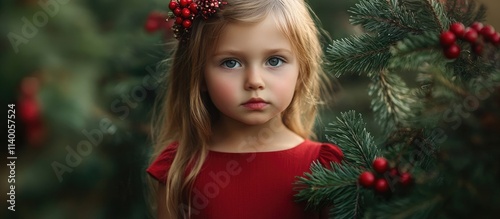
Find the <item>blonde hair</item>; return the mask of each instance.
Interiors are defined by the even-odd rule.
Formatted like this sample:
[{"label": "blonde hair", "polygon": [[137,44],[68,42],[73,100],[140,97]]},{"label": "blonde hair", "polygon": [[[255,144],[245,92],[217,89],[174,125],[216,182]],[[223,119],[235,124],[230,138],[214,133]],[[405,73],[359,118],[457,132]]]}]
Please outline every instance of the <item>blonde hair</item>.
[{"label": "blonde hair", "polygon": [[[207,94],[201,90],[204,80],[202,75],[208,52],[214,49],[217,44],[217,39],[227,23],[256,23],[271,15],[275,18],[278,28],[284,33],[291,43],[299,63],[299,75],[297,88],[292,101],[288,108],[282,112],[283,124],[303,138],[309,138],[313,136],[313,127],[317,111],[316,105],[319,101],[321,82],[320,78],[324,75],[321,67],[323,55],[318,29],[315,24],[314,15],[304,0],[227,0],[228,4],[213,17],[208,20],[196,19],[193,23],[190,39],[186,42],[177,44],[172,57],[168,60],[170,67],[165,81],[167,89],[165,95],[159,96],[157,101],[162,104],[153,115],[153,139],[154,149],[153,160],[170,144],[175,141],[178,145],[175,156],[167,175],[165,195],[167,214],[171,218],[187,218],[190,213],[183,212],[181,208],[191,205],[190,194],[194,179],[200,171],[208,151],[208,144],[212,132],[211,128],[219,113],[210,100]],[[190,171],[185,175],[188,166]]]}]

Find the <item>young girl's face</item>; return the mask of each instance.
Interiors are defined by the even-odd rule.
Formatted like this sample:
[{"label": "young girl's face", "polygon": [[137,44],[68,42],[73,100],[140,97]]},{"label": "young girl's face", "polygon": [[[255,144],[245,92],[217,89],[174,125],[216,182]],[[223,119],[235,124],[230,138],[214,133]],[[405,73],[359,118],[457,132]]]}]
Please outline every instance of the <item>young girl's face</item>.
[{"label": "young girl's face", "polygon": [[221,122],[234,122],[249,125],[263,124],[280,115],[290,104],[296,87],[299,70],[298,60],[293,52],[291,43],[278,28],[273,17],[268,16],[263,21],[253,24],[228,24],[219,37],[217,46],[207,59],[204,74],[207,90],[214,104],[221,113]]}]

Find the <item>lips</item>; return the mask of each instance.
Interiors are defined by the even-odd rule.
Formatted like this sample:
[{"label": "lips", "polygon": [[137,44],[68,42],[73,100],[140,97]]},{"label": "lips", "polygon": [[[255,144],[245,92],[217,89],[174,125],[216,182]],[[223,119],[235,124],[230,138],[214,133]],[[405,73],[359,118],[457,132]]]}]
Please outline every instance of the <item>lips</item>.
[{"label": "lips", "polygon": [[252,98],[250,99],[241,105],[248,109],[253,110],[261,110],[269,104],[269,103],[260,98]]}]

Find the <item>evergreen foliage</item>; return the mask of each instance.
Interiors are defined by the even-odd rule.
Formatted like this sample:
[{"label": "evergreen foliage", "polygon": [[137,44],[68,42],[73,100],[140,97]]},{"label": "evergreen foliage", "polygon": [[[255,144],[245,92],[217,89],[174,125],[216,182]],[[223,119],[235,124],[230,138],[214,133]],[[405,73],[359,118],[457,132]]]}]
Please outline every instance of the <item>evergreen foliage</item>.
[{"label": "evergreen foliage", "polygon": [[[327,51],[328,69],[338,77],[350,72],[366,76],[371,80],[368,91],[371,98],[371,106],[377,123],[382,131],[382,136],[372,136],[366,129],[362,117],[351,111],[343,114],[326,127],[328,141],[338,145],[344,152],[344,161],[326,168],[315,162],[311,168],[311,172],[299,177],[296,185],[299,190],[297,200],[307,201],[310,207],[335,206],[329,213],[332,218],[495,218],[500,214],[494,205],[500,202],[500,162],[497,158],[500,154],[498,133],[500,133],[500,47],[485,43],[481,54],[476,53],[471,44],[463,40],[456,40],[461,52],[457,59],[447,59],[443,53],[445,48],[440,43],[440,33],[448,29],[453,22],[460,22],[467,26],[475,22],[484,20],[485,7],[470,0],[362,0],[349,10],[352,24],[359,25],[365,30],[363,34],[333,41]],[[413,176],[413,184],[402,186],[403,179],[385,173],[382,177],[389,179],[390,193],[381,194],[360,185],[357,180],[361,172],[372,170],[372,162],[377,157],[386,157],[391,167]]]}]

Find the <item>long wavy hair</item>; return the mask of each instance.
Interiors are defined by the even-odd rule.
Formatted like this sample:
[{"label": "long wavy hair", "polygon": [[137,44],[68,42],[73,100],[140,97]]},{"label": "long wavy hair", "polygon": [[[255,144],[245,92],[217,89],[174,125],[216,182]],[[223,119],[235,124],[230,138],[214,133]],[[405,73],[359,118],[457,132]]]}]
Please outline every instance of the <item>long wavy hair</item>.
[{"label": "long wavy hair", "polygon": [[167,174],[166,187],[166,194],[158,194],[166,197],[166,212],[169,218],[189,218],[190,213],[183,210],[186,206],[190,206],[192,185],[204,162],[208,151],[208,144],[212,131],[212,125],[218,119],[219,111],[215,108],[208,95],[202,89],[204,83],[203,72],[207,58],[207,54],[217,46],[217,39],[228,23],[257,23],[263,20],[268,16],[274,17],[277,27],[290,41],[299,63],[298,85],[291,103],[281,114],[284,125],[291,130],[304,138],[313,138],[313,128],[317,112],[317,105],[320,100],[321,79],[324,75],[322,68],[323,53],[320,41],[320,33],[315,23],[317,19],[304,0],[225,0],[229,3],[213,17],[208,20],[197,19],[193,23],[190,39],[186,42],[176,44],[172,56],[167,60],[169,67],[165,80],[165,93],[158,96],[157,103],[161,105],[153,112],[152,134],[154,150],[151,162],[172,142],[178,142],[175,157]]}]

